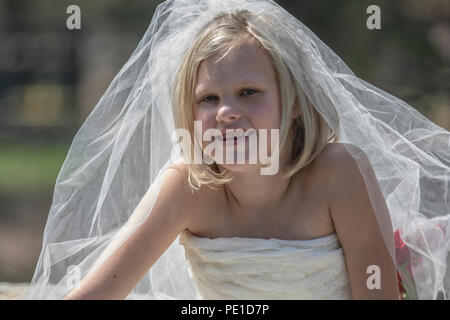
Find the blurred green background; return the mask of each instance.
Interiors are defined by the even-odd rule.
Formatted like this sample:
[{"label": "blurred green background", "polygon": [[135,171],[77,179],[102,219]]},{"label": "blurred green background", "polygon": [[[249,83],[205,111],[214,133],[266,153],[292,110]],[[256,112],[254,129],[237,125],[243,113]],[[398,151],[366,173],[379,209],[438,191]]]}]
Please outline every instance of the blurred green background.
[{"label": "blurred green background", "polygon": [[[107,88],[112,79],[129,57],[148,27],[155,8],[162,1],[138,0],[131,1],[119,0],[73,1],[57,0],[0,0],[0,282],[30,282],[41,248],[43,231],[52,199],[55,181],[75,134]],[[284,1],[277,2],[314,31],[330,48],[334,50],[359,77],[405,101],[441,127],[450,130],[449,79],[450,41],[449,0],[390,0],[380,1],[350,0],[306,0]],[[381,8],[381,30],[368,30],[366,26],[366,8],[373,3]],[[77,4],[81,9],[81,30],[68,30],[66,26],[67,6]]]}]

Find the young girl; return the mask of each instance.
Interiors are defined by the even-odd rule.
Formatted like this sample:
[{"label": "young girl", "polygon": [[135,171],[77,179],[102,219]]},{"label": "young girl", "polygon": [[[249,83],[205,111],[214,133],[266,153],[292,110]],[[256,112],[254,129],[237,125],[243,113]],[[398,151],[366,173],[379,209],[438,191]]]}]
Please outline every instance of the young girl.
[{"label": "young girl", "polygon": [[[149,30],[130,60],[134,64],[124,69],[108,90],[124,97],[100,102],[88,120],[100,122],[102,136],[112,147],[89,155],[89,159],[106,164],[100,183],[86,177],[86,173],[98,172],[100,166],[77,174],[99,187],[85,186],[97,191],[77,196],[78,189],[72,189],[70,199],[52,206],[61,220],[72,209],[74,195],[80,205],[91,201],[90,218],[76,221],[79,234],[75,237],[48,231],[56,227],[54,220],[49,221],[46,229],[54,240],[44,239],[49,245],[43,249],[36,273],[32,284],[30,297],[43,296],[70,299],[125,299],[132,293],[141,298],[262,299],[399,299],[397,271],[401,268],[394,252],[394,223],[405,228],[409,226],[404,218],[426,203],[404,197],[399,201],[386,202],[385,196],[400,196],[418,181],[393,176],[379,184],[376,174],[404,173],[404,162],[386,149],[386,137],[395,137],[394,145],[403,140],[394,121],[381,130],[373,120],[378,118],[364,107],[375,101],[361,88],[371,88],[348,72],[344,64],[305,27],[271,1],[168,1],[158,8]],[[269,165],[279,161],[275,174],[263,175],[260,170],[267,165],[258,153],[257,164],[250,163],[251,138],[225,139],[226,129],[241,129],[248,135],[253,130],[259,148],[269,150]],[[175,128],[189,131],[189,139],[173,141],[175,148],[168,148],[168,138]],[[225,153],[235,159],[243,149],[246,162],[237,164],[208,146],[225,146]],[[86,138],[80,138],[74,146],[91,146],[99,141],[86,126]],[[195,123],[201,124],[201,138],[211,129],[222,134],[211,140],[195,138]],[[109,102],[122,107],[111,116],[98,110]],[[213,162],[192,163],[193,155],[200,150],[202,156],[208,155]],[[77,180],[60,174],[61,191],[70,182],[74,187]],[[419,146],[406,142],[398,155],[405,155]],[[377,97],[381,111],[391,97],[384,94]],[[412,272],[417,280],[422,267],[414,263]],[[124,94],[122,85],[131,83],[120,76],[135,80]],[[279,132],[279,139],[271,140],[270,129]],[[403,116],[417,115],[410,106]],[[62,253],[56,263],[47,259]],[[446,249],[439,242],[431,250]],[[429,292],[418,285],[413,292]],[[394,182],[406,189],[392,189]],[[65,163],[66,173],[75,171]],[[408,239],[416,246],[423,242]]]}]

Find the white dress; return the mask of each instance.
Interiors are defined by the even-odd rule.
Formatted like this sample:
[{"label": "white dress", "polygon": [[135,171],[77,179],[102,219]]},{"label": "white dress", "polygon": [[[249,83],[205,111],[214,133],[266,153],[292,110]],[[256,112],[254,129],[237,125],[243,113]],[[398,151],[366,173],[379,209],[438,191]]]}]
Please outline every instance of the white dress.
[{"label": "white dress", "polygon": [[304,299],[352,299],[350,285],[344,255],[336,233],[309,240],[286,240],[236,237],[230,238],[214,238],[199,237],[186,230],[180,234],[179,243],[185,248],[185,256],[189,269],[189,274],[195,285],[200,299],[237,299],[241,300],[264,299],[270,300],[283,299],[299,300]]}]

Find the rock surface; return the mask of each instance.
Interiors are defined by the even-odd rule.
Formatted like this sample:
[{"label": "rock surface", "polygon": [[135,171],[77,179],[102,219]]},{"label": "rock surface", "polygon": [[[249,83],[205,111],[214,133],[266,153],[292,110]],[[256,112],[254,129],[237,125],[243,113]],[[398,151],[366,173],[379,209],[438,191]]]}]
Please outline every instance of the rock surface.
[{"label": "rock surface", "polygon": [[14,283],[0,282],[0,300],[25,300],[27,292],[29,285],[28,283]]}]

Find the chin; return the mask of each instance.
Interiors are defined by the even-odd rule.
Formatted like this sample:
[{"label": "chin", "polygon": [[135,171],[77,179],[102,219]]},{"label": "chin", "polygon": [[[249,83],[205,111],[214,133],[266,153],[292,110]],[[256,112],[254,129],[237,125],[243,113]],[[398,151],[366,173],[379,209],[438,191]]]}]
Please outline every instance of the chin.
[{"label": "chin", "polygon": [[260,166],[257,164],[247,164],[249,163],[244,164],[240,164],[234,163],[236,164],[218,164],[218,167],[222,169],[226,169],[229,171],[239,173],[248,172],[256,170],[259,170]]}]

